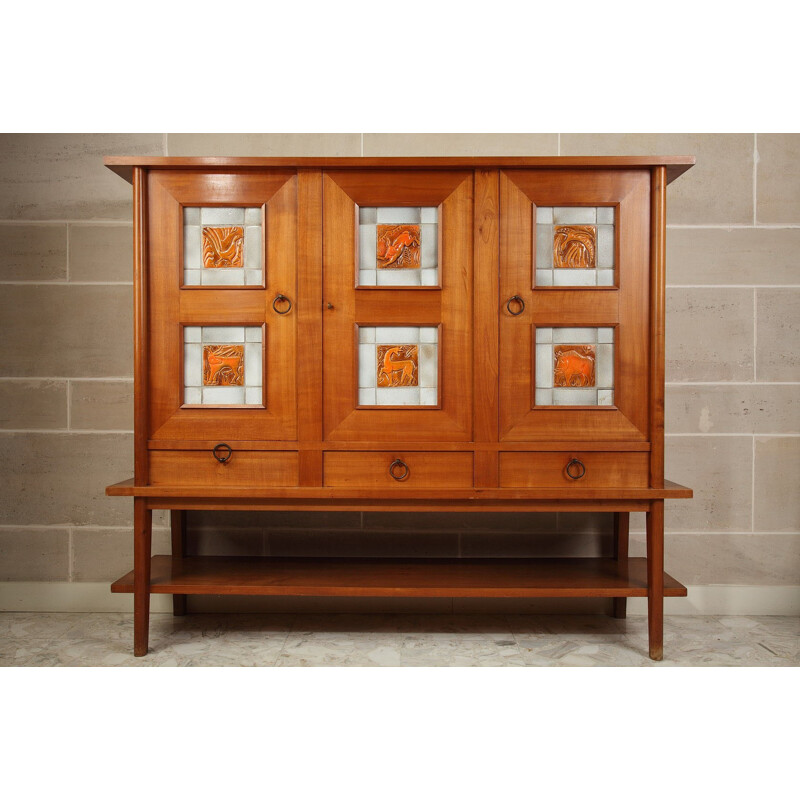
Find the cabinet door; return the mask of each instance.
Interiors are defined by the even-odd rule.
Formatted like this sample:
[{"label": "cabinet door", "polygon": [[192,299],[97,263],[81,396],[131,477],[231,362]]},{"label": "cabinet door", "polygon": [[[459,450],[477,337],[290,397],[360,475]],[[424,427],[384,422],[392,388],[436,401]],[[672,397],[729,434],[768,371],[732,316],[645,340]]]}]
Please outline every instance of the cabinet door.
[{"label": "cabinet door", "polygon": [[412,442],[471,440],[472,386],[472,220],[473,181],[471,171],[330,171],[323,176],[323,338],[322,368],[325,438],[330,441]]},{"label": "cabinet door", "polygon": [[203,173],[188,171],[154,171],[148,176],[147,235],[149,306],[149,436],[151,440],[295,440],[296,436],[295,313],[296,303],[297,177],[294,171]]},{"label": "cabinet door", "polygon": [[649,171],[514,170],[500,175],[500,436],[501,440],[574,440],[644,441],[648,432],[649,315]]}]

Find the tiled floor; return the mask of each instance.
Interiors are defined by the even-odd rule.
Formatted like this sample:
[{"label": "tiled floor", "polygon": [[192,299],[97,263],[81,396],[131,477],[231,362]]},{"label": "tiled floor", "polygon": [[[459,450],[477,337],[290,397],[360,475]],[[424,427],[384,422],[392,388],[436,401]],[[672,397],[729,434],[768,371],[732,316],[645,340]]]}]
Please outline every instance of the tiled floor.
[{"label": "tiled floor", "polygon": [[670,616],[665,619],[665,660],[657,664],[647,657],[647,622],[645,616],[618,620],[606,616],[524,615],[469,616],[403,615],[191,615],[177,618],[164,613],[151,616],[150,653],[146,658],[132,657],[132,615],[119,613],[0,613],[0,666],[704,666],[800,666],[800,617],[754,616]]}]

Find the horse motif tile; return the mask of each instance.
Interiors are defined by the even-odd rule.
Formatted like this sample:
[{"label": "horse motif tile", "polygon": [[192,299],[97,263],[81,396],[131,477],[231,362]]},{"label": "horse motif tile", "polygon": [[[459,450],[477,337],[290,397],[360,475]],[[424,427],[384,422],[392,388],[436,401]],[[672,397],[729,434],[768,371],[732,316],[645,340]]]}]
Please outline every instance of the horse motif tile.
[{"label": "horse motif tile", "polygon": [[414,344],[407,344],[403,345],[377,345],[377,387],[412,386],[418,386],[418,346]]}]

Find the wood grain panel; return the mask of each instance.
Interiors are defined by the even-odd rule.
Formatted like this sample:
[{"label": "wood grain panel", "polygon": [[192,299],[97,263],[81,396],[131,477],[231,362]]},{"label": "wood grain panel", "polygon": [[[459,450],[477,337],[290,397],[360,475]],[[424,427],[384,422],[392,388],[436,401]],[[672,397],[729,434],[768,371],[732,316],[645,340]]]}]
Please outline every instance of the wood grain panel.
[{"label": "wood grain panel", "polygon": [[[500,452],[500,487],[543,488],[549,487],[580,490],[594,488],[644,488],[648,486],[649,457],[647,453],[611,453],[584,451],[561,452]],[[585,466],[585,474],[575,481],[567,475],[566,468],[572,458],[579,460]],[[573,467],[573,472],[578,475],[581,471]]]},{"label": "wood grain panel", "polygon": [[[331,442],[381,441],[402,443],[409,441],[469,441],[472,435],[472,241],[472,173],[352,173],[326,173],[323,177],[323,332],[324,438]],[[387,287],[367,291],[355,288],[357,203],[366,206],[395,205],[439,205],[440,261],[441,290],[398,290]],[[439,341],[440,375],[438,408],[405,407],[401,409],[357,408],[357,349],[355,345],[355,325],[441,325]]]},{"label": "wood grain panel", "polygon": [[[297,309],[283,316],[272,310],[273,299],[279,292],[297,301],[297,226],[298,180],[295,172],[210,174],[177,171],[149,174],[148,250],[151,267],[149,271],[149,378],[150,383],[149,436],[150,440],[237,439],[295,440],[297,435],[296,342]],[[181,244],[183,233],[182,207],[215,205],[265,206],[265,288],[239,289],[181,288],[182,276]],[[214,325],[218,324],[265,325],[265,408],[183,408],[182,325]]]},{"label": "wood grain panel", "polygon": [[[301,170],[298,176],[298,238],[297,329],[298,432],[300,440],[320,440],[322,436],[322,408],[323,398],[318,359],[322,349],[322,326],[323,322],[322,289],[322,177],[319,171]],[[308,473],[302,470],[308,480]]]},{"label": "wood grain panel", "polygon": [[436,325],[441,318],[442,310],[442,292],[436,287],[423,287],[410,290],[396,289],[386,289],[382,287],[361,287],[355,291],[355,316],[361,325],[401,325],[413,319],[416,324]]},{"label": "wood grain panel", "polygon": [[144,170],[138,168],[134,170],[133,183],[134,233],[133,258],[134,286],[134,467],[136,480],[143,484],[149,483],[148,472],[147,441],[150,428],[149,419],[150,408],[148,401],[150,392],[149,377],[149,303],[148,294],[149,276],[147,179]]},{"label": "wood grain panel", "polygon": [[651,412],[649,436],[652,448],[650,481],[652,486],[660,486],[664,478],[664,408],[665,376],[665,296],[666,274],[666,177],[663,166],[653,170],[651,196],[651,217],[652,235],[651,244],[650,315],[650,337],[651,355],[650,378]]},{"label": "wood grain panel", "polygon": [[[665,480],[663,487],[657,488],[547,488],[525,489],[521,488],[447,489],[425,487],[415,489],[407,495],[420,500],[420,511],[428,503],[446,508],[478,512],[490,510],[496,502],[505,504],[509,510],[553,510],[561,502],[563,511],[598,510],[601,506],[607,510],[647,510],[650,501],[657,499],[689,499],[694,495],[690,488]],[[319,487],[279,488],[252,486],[239,488],[217,487],[136,486],[132,479],[106,487],[107,496],[148,497],[152,500],[163,499],[174,504],[159,507],[184,508],[195,507],[183,504],[200,499],[216,502],[228,500],[240,501],[244,505],[251,501],[254,508],[265,502],[287,500],[295,501],[299,510],[304,504],[345,502],[357,505],[360,501],[366,506],[374,502],[380,503],[385,496],[384,489]],[[548,501],[548,508],[538,508],[539,501]]]},{"label": "wood grain panel", "polygon": [[[604,439],[614,441],[646,441],[649,434],[648,381],[650,358],[649,337],[649,172],[645,171],[517,171],[500,173],[501,213],[500,246],[500,441],[511,441]],[[615,204],[617,213],[619,288],[533,289],[535,237],[533,220],[536,206],[597,205]],[[615,408],[535,408],[533,346],[536,326],[615,327]],[[506,300],[516,294],[525,302],[525,310],[515,317],[506,308]]]},{"label": "wood grain panel", "polygon": [[255,452],[234,450],[230,460],[224,464],[218,462],[210,451],[152,451],[150,455],[150,475],[153,486],[168,485],[172,486],[267,487],[294,486],[298,485],[298,453],[293,451],[259,451]]},{"label": "wood grain panel", "polygon": [[[186,325],[232,324],[258,326],[263,325],[265,320],[265,302],[263,290],[250,288],[204,289],[198,290],[190,289],[179,293],[179,313],[181,322]],[[220,291],[224,292],[224,296],[220,298]]]},{"label": "wood grain panel", "polygon": [[498,428],[498,347],[499,339],[497,311],[499,303],[499,286],[498,279],[499,257],[499,176],[496,172],[475,171],[474,282],[475,307],[473,332],[474,336],[473,349],[475,355],[474,394],[475,441],[496,441]]},{"label": "wood grain panel", "polygon": [[[355,487],[384,488],[399,491],[416,489],[421,487],[452,488],[465,488],[473,485],[473,456],[471,452],[453,453],[409,452],[394,451],[380,452],[348,452],[331,451],[323,453],[324,486],[333,487]],[[400,459],[407,467],[407,477],[403,480],[397,480],[390,475],[389,468],[396,459]],[[400,468],[395,474],[402,475],[404,469]]]}]

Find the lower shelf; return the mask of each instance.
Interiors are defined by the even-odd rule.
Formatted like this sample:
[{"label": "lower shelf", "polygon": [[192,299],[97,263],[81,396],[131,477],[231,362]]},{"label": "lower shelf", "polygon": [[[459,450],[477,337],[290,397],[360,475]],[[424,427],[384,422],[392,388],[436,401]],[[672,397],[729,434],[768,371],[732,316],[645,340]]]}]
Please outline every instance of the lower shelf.
[{"label": "lower shelf", "polygon": [[[626,566],[608,558],[520,559],[366,559],[348,558],[190,557],[182,559],[161,555],[152,558],[150,592],[160,594],[215,595],[417,597],[647,597],[646,558],[630,558]],[[686,597],[686,587],[664,573],[664,596],[669,597]],[[134,573],[130,572],[111,585],[111,591],[117,593],[134,592]]]}]

